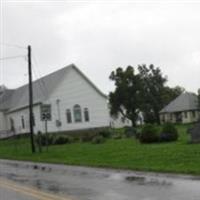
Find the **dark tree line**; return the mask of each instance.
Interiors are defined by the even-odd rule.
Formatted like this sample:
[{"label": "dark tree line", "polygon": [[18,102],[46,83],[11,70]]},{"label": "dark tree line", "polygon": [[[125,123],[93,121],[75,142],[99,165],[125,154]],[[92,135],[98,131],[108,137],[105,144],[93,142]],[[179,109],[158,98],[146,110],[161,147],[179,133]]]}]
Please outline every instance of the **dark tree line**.
[{"label": "dark tree line", "polygon": [[200,89],[198,89],[198,107],[200,111]]},{"label": "dark tree line", "polygon": [[166,86],[167,81],[167,77],[163,76],[160,68],[155,68],[153,64],[148,66],[144,65],[139,65],[137,68],[137,74],[134,67],[128,66],[124,71],[122,68],[118,68],[110,74],[110,80],[114,81],[115,87],[114,92],[110,92],[109,96],[110,108],[111,115],[117,116],[120,112],[122,116],[131,120],[134,127],[138,117],[139,112],[142,112],[144,117],[145,122],[150,123],[160,123],[159,111],[173,99],[180,95],[184,90],[183,88],[178,86],[173,88]]}]

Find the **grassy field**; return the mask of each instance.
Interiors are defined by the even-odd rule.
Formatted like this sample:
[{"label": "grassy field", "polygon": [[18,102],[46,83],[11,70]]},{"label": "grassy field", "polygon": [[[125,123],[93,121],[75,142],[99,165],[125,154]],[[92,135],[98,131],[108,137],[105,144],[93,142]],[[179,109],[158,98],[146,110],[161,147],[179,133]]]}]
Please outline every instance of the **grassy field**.
[{"label": "grassy field", "polygon": [[23,138],[16,140],[8,140],[0,141],[0,158],[8,159],[37,161],[41,162],[60,163],[76,165],[80,165],[101,167],[105,167],[136,170],[147,171],[164,172],[183,173],[200,175],[200,144],[188,144],[188,136],[186,132],[188,126],[183,126],[178,126],[180,136],[178,142],[155,144],[140,144],[136,139],[123,139],[119,140],[109,139],[105,143],[96,145],[89,143],[75,143],[57,146],[51,146],[48,151],[49,152],[44,151],[41,154],[37,153],[33,155],[30,151],[29,139]]}]

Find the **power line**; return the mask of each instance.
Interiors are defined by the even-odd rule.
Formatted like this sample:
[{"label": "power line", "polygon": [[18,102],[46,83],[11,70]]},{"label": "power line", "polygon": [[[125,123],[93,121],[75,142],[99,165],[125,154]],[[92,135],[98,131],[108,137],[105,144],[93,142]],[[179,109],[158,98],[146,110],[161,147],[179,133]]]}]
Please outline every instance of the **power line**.
[{"label": "power line", "polygon": [[46,93],[44,86],[43,84],[43,86],[41,85],[42,79],[37,75],[34,65],[33,66],[33,73],[36,79],[36,81],[38,81],[39,86],[42,93],[45,97],[47,96]]},{"label": "power line", "polygon": [[27,48],[19,45],[6,43],[0,43],[0,45],[9,47],[13,47],[23,49],[27,49]]},{"label": "power line", "polygon": [[[42,77],[41,79],[41,73],[40,73],[37,60],[34,54],[32,54],[34,65],[35,63],[35,68],[33,68],[35,76],[39,75],[38,76],[39,78],[38,77],[39,85],[44,96],[47,97],[48,95],[48,91],[45,83],[43,79]],[[38,73],[36,73],[36,68],[37,70]]]},{"label": "power line", "polygon": [[[39,72],[39,69],[37,69],[37,73],[36,71],[36,59],[34,59],[34,55],[32,53],[33,62],[35,63],[32,63],[33,74],[36,79],[35,81],[37,81],[41,92],[44,97],[47,98],[48,96],[48,89],[47,89],[45,81],[44,81]],[[58,117],[53,113],[51,113],[54,118]],[[47,101],[45,102],[50,103],[48,99],[45,100]],[[38,68],[38,65],[37,67]]]},{"label": "power line", "polygon": [[25,59],[26,55],[16,55],[18,56],[14,56],[4,57],[0,58],[0,60],[4,60],[13,59],[20,58],[24,57]]}]

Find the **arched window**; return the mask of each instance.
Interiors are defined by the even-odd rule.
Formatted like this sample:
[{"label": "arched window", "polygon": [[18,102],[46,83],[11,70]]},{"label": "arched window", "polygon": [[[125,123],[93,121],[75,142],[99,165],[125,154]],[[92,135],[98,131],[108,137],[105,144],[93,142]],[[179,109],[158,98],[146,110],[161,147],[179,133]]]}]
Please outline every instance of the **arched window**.
[{"label": "arched window", "polygon": [[90,120],[89,117],[89,112],[88,108],[84,108],[84,117],[86,122],[88,122]]},{"label": "arched window", "polygon": [[81,122],[82,120],[81,109],[80,105],[76,104],[73,109],[74,115],[74,121],[77,122]]},{"label": "arched window", "polygon": [[66,110],[66,115],[67,123],[72,123],[71,110],[69,109]]}]

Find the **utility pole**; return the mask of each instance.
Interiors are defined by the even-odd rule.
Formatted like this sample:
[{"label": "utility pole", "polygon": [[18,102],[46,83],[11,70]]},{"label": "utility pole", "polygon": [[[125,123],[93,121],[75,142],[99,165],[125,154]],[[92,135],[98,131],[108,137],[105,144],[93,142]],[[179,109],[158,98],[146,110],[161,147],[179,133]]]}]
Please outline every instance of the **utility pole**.
[{"label": "utility pole", "polygon": [[28,66],[29,82],[29,117],[30,131],[30,135],[31,145],[32,153],[35,153],[34,136],[33,133],[34,132],[33,127],[33,96],[32,79],[32,73],[31,56],[31,47],[29,44],[28,49]]}]

